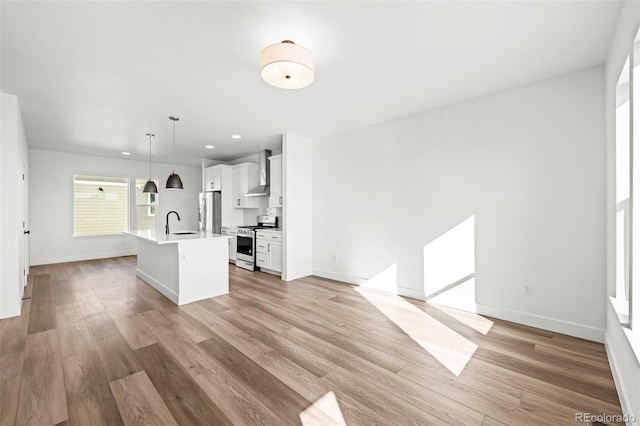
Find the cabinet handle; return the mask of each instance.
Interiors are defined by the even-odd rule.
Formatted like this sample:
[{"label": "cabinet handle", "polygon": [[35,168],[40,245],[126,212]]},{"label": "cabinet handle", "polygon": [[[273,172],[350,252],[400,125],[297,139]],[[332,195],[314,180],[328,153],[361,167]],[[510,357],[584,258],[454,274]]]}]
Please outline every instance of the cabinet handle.
[{"label": "cabinet handle", "polygon": [[279,204],[282,205],[283,201],[282,202],[283,197],[281,195],[279,198]]},{"label": "cabinet handle", "polygon": [[268,244],[268,252],[270,252],[270,244]]},{"label": "cabinet handle", "polygon": [[238,199],[237,200],[237,206],[240,206],[240,201],[242,200]]},{"label": "cabinet handle", "polygon": [[271,236],[272,239],[276,239],[279,237],[275,236]]}]

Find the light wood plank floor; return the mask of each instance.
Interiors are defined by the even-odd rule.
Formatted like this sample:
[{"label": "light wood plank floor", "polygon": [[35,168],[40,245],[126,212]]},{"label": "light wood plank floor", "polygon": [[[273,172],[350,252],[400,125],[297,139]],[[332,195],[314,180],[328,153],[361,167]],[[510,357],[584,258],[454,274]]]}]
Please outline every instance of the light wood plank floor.
[{"label": "light wood plank floor", "polygon": [[575,413],[622,414],[603,345],[314,277],[284,283],[272,275],[245,271],[230,265],[230,294],[178,307],[135,276],[136,257],[108,259],[31,267],[23,316],[0,321],[0,425],[216,424],[305,424],[330,425],[447,424],[472,425],[575,424]]}]

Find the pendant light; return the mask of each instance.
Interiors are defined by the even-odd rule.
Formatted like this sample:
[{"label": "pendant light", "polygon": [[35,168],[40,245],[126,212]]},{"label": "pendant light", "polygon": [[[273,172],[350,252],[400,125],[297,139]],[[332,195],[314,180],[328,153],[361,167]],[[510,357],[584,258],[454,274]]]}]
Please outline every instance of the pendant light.
[{"label": "pendant light", "polygon": [[180,177],[175,171],[175,125],[179,118],[172,116],[168,118],[173,121],[173,170],[166,182],[166,189],[183,189],[183,185]]},{"label": "pendant light", "polygon": [[149,179],[145,184],[143,191],[143,193],[158,193],[158,190],[156,185],[154,181],[152,180],[151,175],[151,139],[156,136],[155,135],[147,132],[146,136],[149,137]]}]

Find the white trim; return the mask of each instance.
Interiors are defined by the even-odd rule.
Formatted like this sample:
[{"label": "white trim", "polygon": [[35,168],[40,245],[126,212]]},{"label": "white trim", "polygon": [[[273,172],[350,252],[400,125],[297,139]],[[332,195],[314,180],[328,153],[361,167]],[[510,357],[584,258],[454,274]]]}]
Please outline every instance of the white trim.
[{"label": "white trim", "polygon": [[368,280],[366,279],[354,276],[321,269],[313,269],[313,275],[325,278],[343,282],[351,284],[360,285],[364,284]]},{"label": "white trim", "polygon": [[16,304],[8,306],[0,306],[0,319],[1,319],[20,316],[21,314],[21,310],[22,300],[17,304]]},{"label": "white trim", "polygon": [[[617,364],[617,361],[614,355],[614,352],[611,348],[611,344],[608,335],[605,333],[604,343],[610,367],[618,395],[623,415],[629,418],[634,418],[632,413],[628,410],[631,406],[626,397],[627,394],[624,386],[624,382],[619,375],[620,370]],[[637,425],[637,422],[626,422],[627,426],[632,426]]]},{"label": "white trim", "polygon": [[117,251],[97,253],[92,253],[88,254],[67,256],[43,258],[41,259],[36,259],[31,261],[31,266],[38,265],[42,265],[59,263],[81,261],[87,260],[102,259],[116,257],[135,255],[137,254],[137,250],[133,250]]},{"label": "white trim", "polygon": [[400,286],[397,287],[398,293],[401,297],[402,296],[406,297],[423,301],[425,301],[426,297],[424,291],[420,291],[413,289]]},{"label": "white trim", "polygon": [[[628,313],[625,315],[624,306],[625,302],[629,301],[619,301],[617,298],[609,297],[610,304],[619,321],[619,325],[637,361],[640,365],[640,333],[629,328],[628,319]],[[622,308],[622,311],[619,309]]]},{"label": "white trim", "polygon": [[477,313],[483,315],[542,329],[576,337],[601,343],[604,341],[604,330],[599,328],[584,325],[529,313],[512,310],[504,308],[491,306],[477,303]]},{"label": "white trim", "polygon": [[[313,269],[313,275],[325,278],[352,284],[359,285],[366,283],[368,279],[345,274],[338,273],[331,271],[319,269]],[[400,286],[397,286],[397,294],[401,296],[424,301],[426,297],[425,292],[414,289]]]},{"label": "white trim", "polygon": [[312,275],[312,271],[304,271],[306,272],[298,271],[290,271],[286,274],[282,274],[282,279],[286,281],[291,281],[296,279],[303,278],[307,276]]},{"label": "white trim", "polygon": [[0,304],[0,319],[8,318],[12,317],[21,316],[21,309],[23,304],[23,300],[25,292],[23,286],[21,291],[20,299],[16,305],[2,306]]},{"label": "white trim", "polygon": [[[568,335],[602,343],[604,339],[604,330],[597,328],[528,313],[476,303],[476,309],[477,313],[521,324],[543,329]],[[314,269],[313,274],[317,276],[347,283],[358,285],[364,284],[367,280],[366,278],[358,277],[326,270],[318,269]],[[425,301],[425,293],[411,288],[397,286],[397,294],[402,296]]]},{"label": "white trim", "polygon": [[139,269],[136,269],[136,276],[137,276],[157,290],[172,301],[177,305],[179,299],[177,294],[150,276],[143,272]]}]

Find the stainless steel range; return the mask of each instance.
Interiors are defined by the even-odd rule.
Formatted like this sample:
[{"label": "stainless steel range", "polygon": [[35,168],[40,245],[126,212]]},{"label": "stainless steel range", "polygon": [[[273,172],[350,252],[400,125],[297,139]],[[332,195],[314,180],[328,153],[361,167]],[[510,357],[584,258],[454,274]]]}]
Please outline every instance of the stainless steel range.
[{"label": "stainless steel range", "polygon": [[255,231],[258,229],[278,228],[278,218],[274,216],[258,216],[257,221],[258,225],[254,226],[239,226],[237,229],[237,255],[236,266],[252,271],[255,271]]}]

